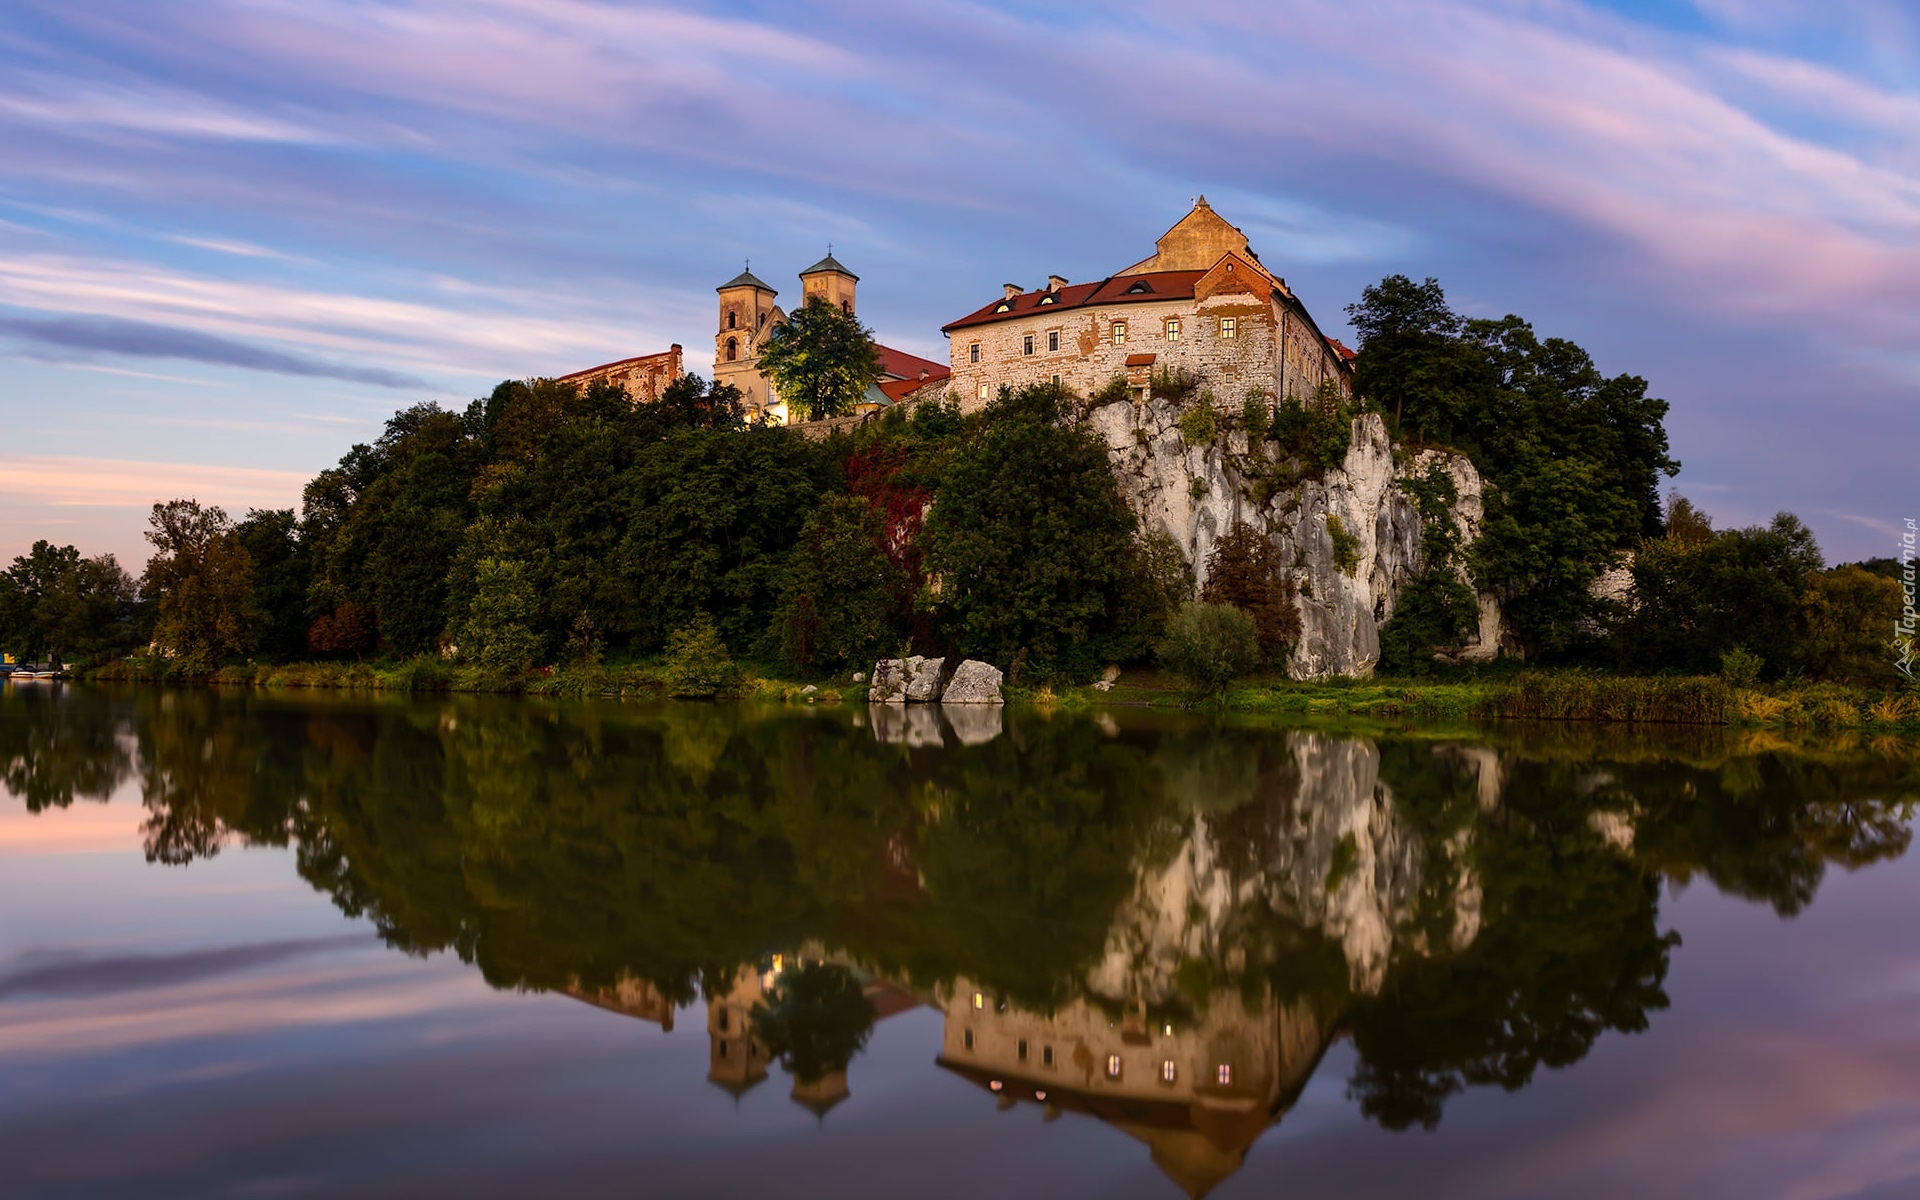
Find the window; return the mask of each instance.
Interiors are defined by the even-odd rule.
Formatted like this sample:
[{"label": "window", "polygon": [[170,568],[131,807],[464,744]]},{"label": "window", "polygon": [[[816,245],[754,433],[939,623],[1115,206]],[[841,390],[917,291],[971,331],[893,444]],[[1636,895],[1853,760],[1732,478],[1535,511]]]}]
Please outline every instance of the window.
[{"label": "window", "polygon": [[969,350],[970,362],[975,363],[979,363],[981,350],[980,344],[978,342],[970,344]]},{"label": "window", "polygon": [[1127,322],[1123,320],[1112,321],[1111,328],[1111,344],[1115,346],[1125,345],[1127,338]]},{"label": "window", "polygon": [[1057,297],[1051,294],[1041,297],[1038,303],[1041,305],[1050,305],[1057,302]]},{"label": "window", "polygon": [[729,1029],[730,1015],[728,1008],[723,1007],[718,1011],[716,1025],[721,1032],[725,1032]]},{"label": "window", "polygon": [[1122,1060],[1118,1054],[1110,1054],[1106,1061],[1106,1074],[1109,1079],[1120,1079],[1122,1071]]},{"label": "window", "polygon": [[725,1059],[728,1057],[728,1043],[724,1041],[718,1042],[718,1054],[720,1058]]},{"label": "window", "polygon": [[984,1007],[984,997],[982,992],[975,991],[972,996],[972,1007],[976,1010],[982,1010]]},{"label": "window", "polygon": [[1165,321],[1164,332],[1166,340],[1170,342],[1176,342],[1180,340],[1181,334],[1181,321],[1176,318],[1170,318]]},{"label": "window", "polygon": [[1237,317],[1223,317],[1220,321],[1220,332],[1219,336],[1223,339],[1233,339],[1237,337]]},{"label": "window", "polygon": [[1131,295],[1144,294],[1148,294],[1153,292],[1152,286],[1144,280],[1142,280],[1133,284],[1127,289],[1125,294]]},{"label": "window", "polygon": [[1058,373],[1051,376],[1051,383],[1056,387],[1060,386],[1063,378]]},{"label": "window", "polygon": [[978,398],[982,401],[988,400],[989,396],[989,385],[984,382],[979,385],[978,392]]},{"label": "window", "polygon": [[726,342],[725,351],[725,359],[730,362],[736,361],[738,353],[738,348],[737,339],[733,338],[728,338]]},{"label": "window", "polygon": [[1054,1049],[1050,1044],[1043,1046],[1042,1062],[1044,1066],[1051,1067],[1054,1065]]},{"label": "window", "polygon": [[738,315],[736,311],[729,311],[727,315],[727,328],[732,329],[737,328],[737,319]]},{"label": "window", "polygon": [[1057,352],[1059,349],[1059,330],[1048,332],[1048,347],[1049,352]]},{"label": "window", "polygon": [[1005,313],[1011,311],[1011,305],[1010,301],[1004,301],[995,308],[995,313]]},{"label": "window", "polygon": [[1032,356],[1035,352],[1035,339],[1032,334],[1024,335],[1023,342],[1023,356]]},{"label": "window", "polygon": [[1177,1069],[1174,1060],[1168,1059],[1161,1064],[1161,1077],[1164,1083],[1171,1084],[1175,1082],[1177,1077]]},{"label": "window", "polygon": [[842,306],[843,310],[846,314],[851,315],[853,310],[851,301],[842,301]]},{"label": "window", "polygon": [[974,1032],[971,1028],[963,1030],[963,1045],[966,1050],[971,1051],[975,1048],[975,1037]]},{"label": "window", "polygon": [[1232,1076],[1233,1072],[1231,1064],[1224,1063],[1217,1065],[1217,1081],[1220,1086],[1230,1086],[1232,1082]]},{"label": "window", "polygon": [[1023,1063],[1027,1061],[1029,1053],[1029,1047],[1026,1039],[1020,1039],[1017,1044],[1017,1060]]}]

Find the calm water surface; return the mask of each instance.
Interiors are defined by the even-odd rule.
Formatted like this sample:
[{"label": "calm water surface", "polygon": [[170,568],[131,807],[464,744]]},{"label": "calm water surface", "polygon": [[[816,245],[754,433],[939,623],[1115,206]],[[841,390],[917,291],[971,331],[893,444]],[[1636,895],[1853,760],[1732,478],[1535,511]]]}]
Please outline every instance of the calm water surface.
[{"label": "calm water surface", "polygon": [[1139,715],[812,711],[79,689],[24,684],[0,695],[0,1192],[8,1196],[661,1196],[1920,1197],[1920,873],[1906,853],[1920,769],[1904,744],[1503,729],[1471,738],[1350,734]]}]

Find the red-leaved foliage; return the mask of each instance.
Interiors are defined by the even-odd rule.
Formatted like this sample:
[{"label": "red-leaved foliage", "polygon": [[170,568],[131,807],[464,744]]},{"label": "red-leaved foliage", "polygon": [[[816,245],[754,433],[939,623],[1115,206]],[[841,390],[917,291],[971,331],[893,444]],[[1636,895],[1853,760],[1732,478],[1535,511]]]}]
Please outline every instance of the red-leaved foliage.
[{"label": "red-leaved foliage", "polygon": [[844,465],[850,493],[865,499],[884,517],[881,548],[890,560],[904,571],[916,590],[922,582],[920,552],[916,543],[933,495],[925,488],[898,478],[907,458],[907,447],[900,443],[877,443],[849,455]]}]

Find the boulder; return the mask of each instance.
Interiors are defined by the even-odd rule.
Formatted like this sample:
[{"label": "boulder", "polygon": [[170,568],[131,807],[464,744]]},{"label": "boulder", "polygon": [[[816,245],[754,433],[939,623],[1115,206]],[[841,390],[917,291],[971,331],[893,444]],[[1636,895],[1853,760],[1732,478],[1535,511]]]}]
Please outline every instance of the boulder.
[{"label": "boulder", "polygon": [[913,656],[905,659],[883,659],[876,662],[868,695],[869,703],[930,703],[939,701],[943,693],[941,675],[942,659]]},{"label": "boulder", "polygon": [[941,700],[946,705],[1004,704],[1001,690],[1003,673],[987,663],[969,659],[962,663],[948,682]]}]

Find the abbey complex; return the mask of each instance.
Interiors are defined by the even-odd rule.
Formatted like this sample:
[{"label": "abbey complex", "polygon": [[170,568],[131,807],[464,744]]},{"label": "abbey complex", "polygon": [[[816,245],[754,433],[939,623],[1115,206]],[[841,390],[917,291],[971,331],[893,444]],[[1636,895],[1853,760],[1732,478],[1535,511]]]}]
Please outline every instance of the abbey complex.
[{"label": "abbey complex", "polygon": [[[1283,279],[1267,269],[1240,230],[1218,215],[1201,196],[1188,214],[1158,239],[1154,254],[1099,281],[1076,284],[1056,275],[1035,291],[1006,283],[1002,296],[942,327],[949,342],[948,365],[878,344],[880,372],[857,416],[870,415],[897,404],[954,397],[965,412],[981,408],[1001,387],[1053,382],[1083,393],[1097,392],[1119,376],[1143,400],[1156,370],[1186,371],[1214,383],[1224,405],[1259,389],[1274,397],[1309,397],[1329,382],[1350,398],[1352,351],[1325,335]],[[718,317],[714,340],[714,381],[740,389],[749,418],[786,424],[787,410],[757,364],[766,339],[787,320],[774,287],[747,270],[718,287]],[[678,343],[665,352],[620,360],[563,377],[581,385],[606,378],[624,387],[637,403],[652,400],[684,370]],[[802,303],[815,297],[855,314],[858,277],[830,254],[800,273]]]}]

